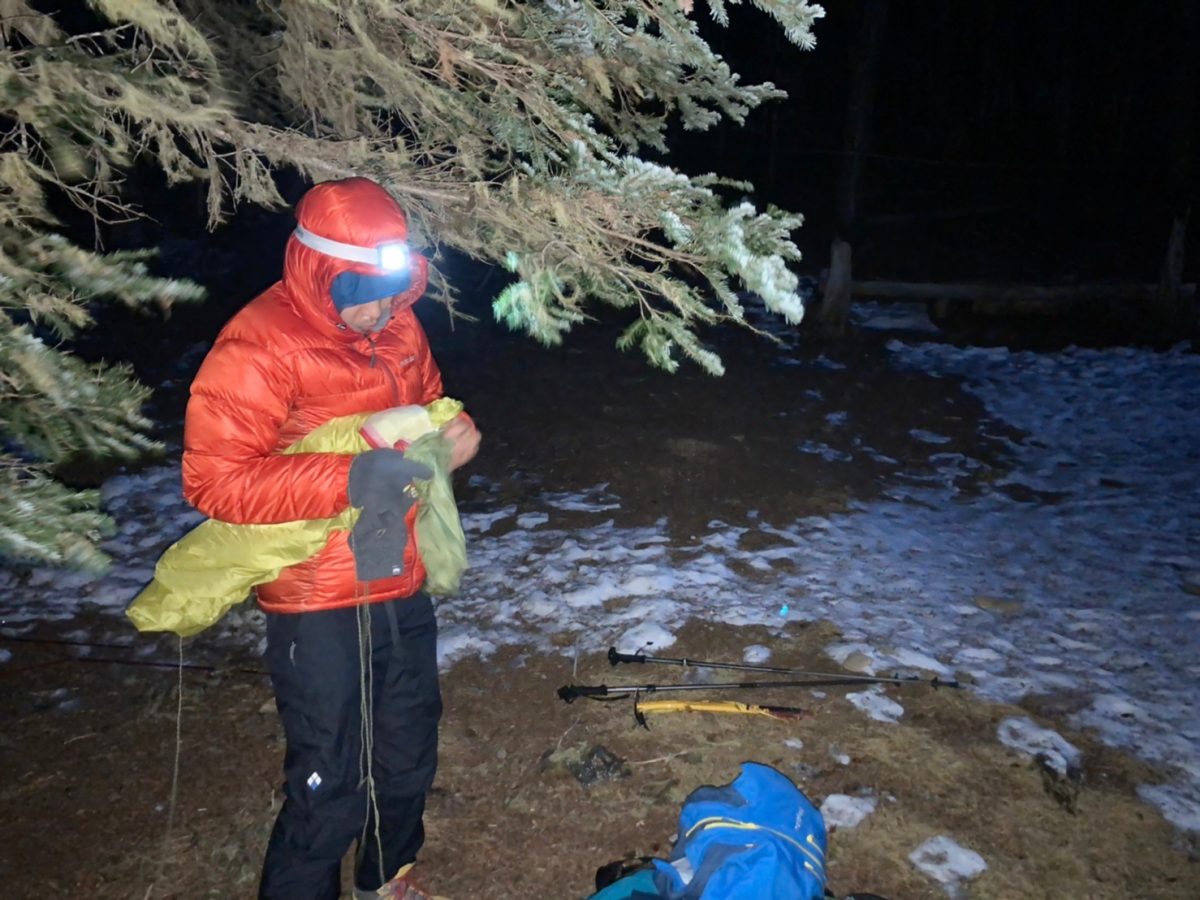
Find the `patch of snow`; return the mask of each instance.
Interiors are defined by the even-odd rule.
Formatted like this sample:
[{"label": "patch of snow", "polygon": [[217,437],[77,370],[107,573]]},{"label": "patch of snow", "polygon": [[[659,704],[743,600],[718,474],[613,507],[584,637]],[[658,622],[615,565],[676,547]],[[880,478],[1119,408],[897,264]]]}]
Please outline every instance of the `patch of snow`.
[{"label": "patch of snow", "polygon": [[926,653],[914,650],[904,649],[893,651],[891,655],[893,660],[902,668],[917,669],[936,673],[941,676],[948,676],[952,674],[952,670]]},{"label": "patch of snow", "polygon": [[743,662],[752,665],[759,665],[764,664],[770,659],[771,653],[770,649],[764,645],[755,644],[746,647],[743,652]]},{"label": "patch of snow", "polygon": [[1178,828],[1194,832],[1200,832],[1200,792],[1186,786],[1174,784],[1140,785],[1137,790],[1139,795],[1148,802],[1159,808],[1165,818]]},{"label": "patch of snow", "polygon": [[846,462],[853,459],[853,455],[844,451],[839,450],[819,441],[808,440],[798,445],[797,449],[802,453],[818,456],[826,462]]},{"label": "patch of snow", "polygon": [[904,708],[898,703],[883,694],[881,689],[877,686],[867,691],[846,694],[846,699],[857,708],[864,712],[871,718],[878,721],[893,724],[897,723],[904,712]]},{"label": "patch of snow", "polygon": [[618,652],[633,653],[639,651],[659,650],[669,647],[675,643],[675,635],[668,629],[660,625],[652,623],[642,623],[626,631],[617,642]]},{"label": "patch of snow", "polygon": [[485,658],[495,651],[496,644],[481,638],[477,635],[468,633],[462,629],[453,629],[439,628],[438,641],[438,662],[440,667],[445,668],[458,659],[470,655],[478,655]]},{"label": "patch of snow", "polygon": [[604,489],[608,485],[601,485],[582,495],[568,492],[562,493],[544,493],[539,496],[540,502],[557,509],[566,511],[595,512],[619,509],[621,505],[619,500],[605,493]]},{"label": "patch of snow", "polygon": [[1010,717],[1003,720],[998,727],[998,739],[1005,745],[1019,752],[1035,758],[1041,757],[1054,771],[1065,776],[1069,770],[1077,768],[1081,758],[1081,751],[1056,732],[1039,726],[1027,717]]},{"label": "patch of snow", "polygon": [[[540,653],[600,652],[621,639],[623,650],[669,646],[690,619],[754,626],[781,637],[797,622],[829,620],[843,635],[827,652],[865,674],[912,667],[943,674],[961,666],[976,682],[969,689],[988,701],[1012,702],[1026,695],[1072,691],[1089,701],[1066,722],[1153,764],[1163,777],[1139,793],[1179,827],[1196,830],[1200,803],[1200,608],[1191,588],[1200,564],[1195,548],[1200,528],[1200,466],[1195,466],[1196,422],[1200,420],[1200,356],[1184,346],[1170,351],[1072,349],[1040,354],[996,348],[960,348],[910,335],[887,343],[891,367],[953,380],[985,410],[975,437],[993,448],[987,479],[968,478],[985,464],[966,453],[931,452],[928,460],[892,464],[877,500],[851,501],[843,512],[770,523],[748,513],[741,521],[711,522],[686,541],[675,536],[667,519],[624,528],[595,514],[621,506],[608,484],[572,492],[525,491],[519,504],[502,502],[501,484],[474,475],[463,517],[470,561],[459,596],[438,604],[442,665],[514,644]],[[46,621],[71,622],[80,611],[103,611],[128,628],[120,614],[150,574],[155,552],[200,521],[181,496],[178,463],[109,478],[100,492],[121,533],[103,543],[115,560],[111,572],[98,577],[16,567],[0,570],[0,629],[15,637]],[[834,461],[871,456],[853,415],[835,421],[850,450],[805,445]],[[253,647],[262,643],[262,622],[249,619],[237,627],[221,624],[212,639]],[[832,360],[807,361],[790,337],[780,362],[828,369]],[[892,722],[904,710],[877,692],[866,704]],[[922,439],[943,437],[917,417],[898,426]],[[536,473],[512,473],[523,487],[541,484]],[[555,509],[578,513],[568,529]],[[829,394],[809,387],[807,401]]]},{"label": "patch of snow", "polygon": [[969,647],[962,647],[955,655],[955,660],[965,662],[997,662],[1002,659],[1001,655],[991,648]]},{"label": "patch of snow", "polygon": [[922,442],[932,444],[942,444],[950,442],[951,438],[948,436],[922,429],[914,429],[909,430],[909,435],[915,439]]},{"label": "patch of snow", "polygon": [[820,810],[828,828],[851,829],[857,826],[869,815],[875,811],[877,804],[877,798],[870,796],[857,797],[841,794],[831,794],[821,803]]},{"label": "patch of snow", "polygon": [[986,871],[987,865],[983,857],[974,851],[965,848],[947,836],[938,836],[927,840],[911,853],[908,858],[916,868],[944,886],[954,895],[959,895],[962,882],[971,880]]},{"label": "patch of snow", "polygon": [[851,306],[850,318],[863,328],[876,330],[921,332],[936,335],[940,330],[929,317],[925,303],[905,303],[901,302],[884,304],[877,302],[857,302]]},{"label": "patch of snow", "polygon": [[825,653],[841,665],[847,666],[854,672],[859,674],[874,675],[881,668],[880,653],[873,647],[866,643],[854,641],[834,644],[825,647]]},{"label": "patch of snow", "polygon": [[490,530],[495,523],[516,516],[516,505],[511,505],[486,513],[470,513],[462,515],[461,520],[464,532],[469,533],[473,532],[484,533]]}]

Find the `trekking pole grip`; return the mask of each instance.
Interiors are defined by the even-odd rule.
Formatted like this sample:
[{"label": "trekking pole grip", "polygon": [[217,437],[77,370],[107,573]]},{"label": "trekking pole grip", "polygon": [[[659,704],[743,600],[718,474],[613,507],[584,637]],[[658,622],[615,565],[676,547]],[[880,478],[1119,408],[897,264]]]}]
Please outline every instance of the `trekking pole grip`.
[{"label": "trekking pole grip", "polygon": [[614,667],[621,663],[645,663],[645,657],[641,655],[621,653],[617,651],[615,647],[609,647],[607,657],[610,663]]},{"label": "trekking pole grip", "polygon": [[592,697],[605,696],[609,693],[606,685],[564,685],[557,690],[557,694],[565,703],[571,703],[576,699],[583,697]]}]

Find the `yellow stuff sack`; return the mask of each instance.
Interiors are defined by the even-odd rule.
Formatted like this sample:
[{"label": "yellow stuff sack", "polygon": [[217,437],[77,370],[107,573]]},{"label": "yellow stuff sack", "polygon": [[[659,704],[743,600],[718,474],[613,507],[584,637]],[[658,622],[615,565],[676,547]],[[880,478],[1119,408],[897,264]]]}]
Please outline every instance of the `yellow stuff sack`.
[{"label": "yellow stuff sack", "polygon": [[[210,519],[200,524],[164,552],[156,564],[155,577],[135,598],[125,612],[139,631],[171,631],[183,637],[193,636],[219,620],[230,608],[244,600],[255,586],[275,580],[283,569],[304,561],[323,548],[334,530],[350,530],[359,515],[358,509],[350,507],[336,517],[265,525],[227,523]],[[449,467],[450,445],[435,431],[462,411],[462,403],[444,397],[425,407],[426,416],[414,415],[408,407],[372,414],[361,414],[330,420],[281,452],[285,454],[322,452],[342,454],[363,452],[371,448],[363,432],[369,433],[375,446],[410,440],[406,455],[434,470],[432,479],[414,482],[420,499],[415,525],[417,543],[427,574],[426,591],[443,596],[456,592],[466,565],[465,542],[451,486]]]}]

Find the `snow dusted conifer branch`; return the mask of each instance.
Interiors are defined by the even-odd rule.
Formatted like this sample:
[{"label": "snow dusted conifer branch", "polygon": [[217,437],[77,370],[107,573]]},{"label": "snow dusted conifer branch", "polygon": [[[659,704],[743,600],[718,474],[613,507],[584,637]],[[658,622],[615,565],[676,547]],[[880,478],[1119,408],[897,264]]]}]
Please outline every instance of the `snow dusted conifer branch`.
[{"label": "snow dusted conifer branch", "polygon": [[[697,328],[719,320],[743,321],[737,293],[750,289],[792,322],[803,310],[788,263],[799,257],[789,233],[801,224],[800,215],[740,203],[729,208],[722,196],[749,188],[713,175],[691,179],[642,153],[666,154],[669,124],[703,132],[726,118],[741,123],[759,104],[784,95],[771,84],[745,85],[701,38],[696,4],[677,0],[407,0],[272,0],[235,4],[214,0],[88,0],[97,24],[74,34],[24,0],[0,0],[0,94],[6,131],[0,135],[0,276],[7,286],[0,328],[9,354],[40,327],[63,339],[90,325],[92,304],[102,301],[168,304],[197,297],[195,285],[152,278],[138,255],[106,255],[69,244],[47,207],[46,190],[56,191],[101,221],[122,221],[142,214],[120,190],[134,161],[156,165],[171,183],[198,181],[207,186],[209,225],[218,225],[239,202],[281,207],[272,172],[288,167],[313,180],[366,174],[387,186],[411,213],[414,243],[434,253],[433,294],[453,309],[455,289],[435,268],[442,245],[506,267],[514,277],[493,302],[497,317],[547,343],[558,341],[596,302],[631,311],[632,322],[619,342],[672,371],[684,357],[717,374],[722,362],[701,344]],[[11,452],[0,461],[16,489],[49,496],[28,463],[83,451],[119,456],[148,445],[136,408],[142,400],[126,373],[62,363],[56,389],[19,367],[5,391],[0,418]],[[823,10],[804,0],[750,0],[800,48],[812,47],[812,26]],[[30,555],[4,536],[0,532],[0,555]],[[710,0],[709,14],[728,25],[726,3]],[[103,423],[96,438],[83,433],[84,422]],[[80,557],[46,550],[47,562]],[[55,517],[77,523],[59,504]]]},{"label": "snow dusted conifer branch", "polygon": [[[211,115],[185,79],[152,71],[161,52],[150,47],[129,22],[75,36],[63,32],[52,18],[17,0],[0,3],[0,101],[5,129],[0,138],[0,340],[0,558],[99,569],[107,560],[96,544],[112,524],[97,508],[97,493],[73,490],[53,480],[53,466],[79,457],[133,459],[159,446],[145,435],[151,424],[140,412],[150,392],[135,381],[128,367],[88,364],[62,349],[61,343],[92,324],[95,304],[115,301],[133,306],[199,299],[202,292],[195,284],[153,277],[145,264],[148,252],[99,253],[67,241],[48,205],[47,190],[55,191],[100,222],[128,221],[140,214],[119,196],[124,166],[148,155],[172,178],[192,178],[198,171],[186,148],[189,137],[201,149]],[[149,3],[130,3],[129,13],[146,13]]]},{"label": "snow dusted conifer branch", "polygon": [[[677,335],[718,319],[742,320],[738,291],[762,293],[768,306],[797,322],[803,309],[787,263],[799,258],[789,232],[801,224],[800,215],[724,205],[721,189],[749,189],[713,176],[695,180],[638,156],[642,150],[666,151],[667,125],[676,117],[686,129],[705,130],[727,117],[739,122],[760,103],[783,95],[772,85],[743,85],[700,36],[696,24],[678,2],[597,2],[558,0],[537,4],[427,0],[398,4],[369,0],[332,6],[319,0],[293,0],[272,6],[279,27],[265,34],[227,17],[208,26],[223,30],[219,44],[240,47],[234,61],[258,60],[261,67],[234,79],[264,112],[298,101],[304,114],[256,122],[257,148],[278,163],[295,165],[316,179],[356,171],[380,179],[414,214],[418,242],[451,245],[477,258],[508,265],[518,279],[495,298],[496,317],[550,344],[586,317],[585,306],[595,301],[639,312],[621,346],[639,346],[654,363],[674,368],[680,354],[717,373],[720,360]],[[755,3],[777,21],[798,46],[808,46],[820,8],[803,2]],[[452,287],[435,281],[435,295],[453,305]],[[330,141],[340,147],[340,159],[329,158]],[[713,15],[723,20],[724,5],[712,4]]]}]

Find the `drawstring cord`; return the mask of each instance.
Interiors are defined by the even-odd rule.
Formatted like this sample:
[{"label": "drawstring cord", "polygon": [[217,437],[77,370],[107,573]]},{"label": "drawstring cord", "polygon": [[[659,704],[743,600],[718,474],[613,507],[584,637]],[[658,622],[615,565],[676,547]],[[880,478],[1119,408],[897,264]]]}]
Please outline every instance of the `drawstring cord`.
[{"label": "drawstring cord", "polygon": [[177,680],[176,690],[177,698],[175,721],[175,742],[171,784],[167,812],[167,819],[162,838],[162,844],[156,873],[144,895],[144,900],[148,900],[154,894],[157,887],[164,879],[169,850],[172,839],[177,805],[182,743],[183,683],[184,660],[183,637],[179,636],[178,641]]},{"label": "drawstring cord", "polygon": [[[374,724],[373,719],[373,654],[370,605],[366,601],[365,584],[363,601],[356,607],[359,644],[360,674],[360,730],[362,751],[360,757],[360,785],[365,785],[367,793],[367,808],[360,840],[360,848],[365,848],[367,840],[373,837],[376,844],[380,883],[386,882],[383,855],[381,825],[376,787],[373,771]],[[373,820],[374,824],[373,835],[368,835],[368,824]]]},{"label": "drawstring cord", "polygon": [[[356,620],[358,632],[360,671],[360,731],[362,751],[360,757],[360,786],[366,785],[367,807],[359,843],[359,862],[369,839],[373,837],[376,844],[380,883],[385,884],[387,880],[382,842],[382,828],[375,780],[373,770],[374,742],[372,617],[368,583],[356,580]],[[399,652],[399,627],[394,607],[388,602],[385,606],[392,638],[392,656]],[[351,552],[356,553],[353,530],[348,536]],[[373,818],[374,824],[373,835],[368,835],[368,827]],[[372,339],[372,365],[374,365],[374,343]]]}]

